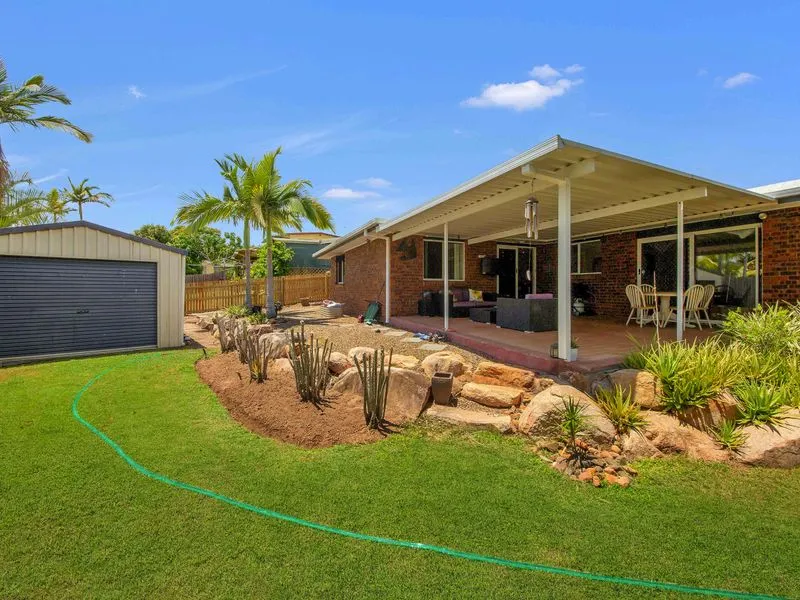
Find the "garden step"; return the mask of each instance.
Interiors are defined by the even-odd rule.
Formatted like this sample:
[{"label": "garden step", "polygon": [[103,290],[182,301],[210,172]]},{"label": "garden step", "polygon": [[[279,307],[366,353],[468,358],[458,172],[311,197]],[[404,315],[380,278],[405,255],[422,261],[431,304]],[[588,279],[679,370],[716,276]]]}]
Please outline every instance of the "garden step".
[{"label": "garden step", "polygon": [[427,416],[447,423],[464,426],[483,428],[492,428],[502,433],[508,432],[511,428],[511,415],[493,414],[484,412],[468,410],[455,407],[432,405],[425,413]]}]

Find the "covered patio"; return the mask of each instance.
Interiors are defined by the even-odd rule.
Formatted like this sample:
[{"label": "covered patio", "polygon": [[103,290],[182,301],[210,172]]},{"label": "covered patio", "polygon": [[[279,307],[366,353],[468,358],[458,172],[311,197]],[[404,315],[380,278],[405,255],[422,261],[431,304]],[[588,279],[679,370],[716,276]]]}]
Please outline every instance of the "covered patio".
[{"label": "covered patio", "polygon": [[[443,317],[404,316],[392,318],[392,326],[417,333],[445,332],[448,340],[457,345],[501,361],[534,370],[557,374],[568,370],[588,373],[603,370],[620,364],[625,357],[639,346],[651,344],[656,340],[656,331],[654,327],[627,326],[610,320],[593,317],[573,318],[571,325],[572,334],[579,346],[577,360],[571,362],[551,357],[550,352],[551,345],[557,342],[558,335],[556,331],[530,333],[501,328],[491,324],[479,323],[464,318],[450,319],[449,328],[445,331]],[[692,329],[685,330],[684,337],[687,341],[707,338],[715,334],[711,329]],[[675,341],[677,332],[673,326],[658,330],[661,341]]]},{"label": "covered patio", "polygon": [[[654,327],[625,327],[623,323],[572,317],[573,243],[595,236],[667,226],[676,227],[676,239],[684,239],[685,224],[775,207],[776,201],[770,197],[555,136],[518,156],[395,219],[377,223],[363,236],[386,241],[384,316],[392,325],[418,331],[443,330],[453,342],[490,348],[494,356],[551,372],[567,369],[597,369],[616,364],[634,345],[630,336],[645,344],[655,336]],[[442,318],[392,315],[391,244],[411,236],[442,239],[442,296],[448,299],[451,289],[451,242],[456,241],[469,246],[489,242],[536,246],[555,242],[555,297],[557,305],[557,329],[532,333],[509,330],[452,317],[448,303],[444,302]],[[683,340],[709,334],[687,329],[683,302],[687,283],[684,265],[688,257],[684,244],[677,244],[674,289],[658,291],[675,297],[674,326],[661,330],[662,339]],[[570,344],[577,337],[581,348],[576,365],[570,365]],[[557,342],[557,359],[550,357],[550,346]],[[624,298],[625,288],[609,292]]]}]

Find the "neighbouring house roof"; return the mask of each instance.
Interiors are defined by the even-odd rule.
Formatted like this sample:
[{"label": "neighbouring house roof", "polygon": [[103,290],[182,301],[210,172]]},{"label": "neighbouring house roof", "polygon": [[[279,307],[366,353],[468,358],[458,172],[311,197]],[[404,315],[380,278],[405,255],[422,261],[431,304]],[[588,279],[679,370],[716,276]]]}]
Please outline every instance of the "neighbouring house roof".
[{"label": "neighbouring house roof", "polygon": [[750,190],[758,193],[767,195],[777,199],[788,199],[796,196],[800,198],[800,179],[786,181],[750,188]]},{"label": "neighbouring house roof", "polygon": [[94,223],[86,221],[72,221],[68,222],[51,223],[36,225],[0,228],[0,235],[38,231],[43,231],[72,228],[83,227],[119,237],[179,254],[185,255],[189,254],[186,250],[173,247],[148,238],[138,236],[110,228]]},{"label": "neighbouring house roof", "polygon": [[333,233],[320,231],[299,231],[297,232],[289,232],[280,237],[283,239],[290,239],[297,242],[304,241],[316,242],[329,241],[338,238],[339,236]]},{"label": "neighbouring house roof", "polygon": [[365,242],[370,237],[391,236],[395,241],[410,235],[442,235],[444,222],[448,223],[449,237],[475,243],[491,240],[510,241],[524,238],[524,202],[532,194],[538,202],[540,241],[547,242],[557,239],[559,181],[569,178],[571,187],[571,236],[578,238],[619,231],[640,229],[674,223],[677,217],[676,204],[683,200],[686,222],[776,207],[777,199],[757,190],[748,190],[560,137],[554,136],[538,145],[395,218],[381,222],[372,221],[327,246],[316,255],[328,257]]},{"label": "neighbouring house roof", "polygon": [[386,220],[379,218],[374,218],[348,233],[338,238],[320,250],[313,254],[313,258],[324,259],[330,259],[349,250],[359,246],[364,243],[369,239],[369,235],[375,231]]}]

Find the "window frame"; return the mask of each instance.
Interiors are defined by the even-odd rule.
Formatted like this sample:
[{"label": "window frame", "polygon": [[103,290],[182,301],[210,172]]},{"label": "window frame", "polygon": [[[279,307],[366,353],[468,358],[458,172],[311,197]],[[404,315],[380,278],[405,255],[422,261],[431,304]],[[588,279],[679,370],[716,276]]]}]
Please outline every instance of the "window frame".
[{"label": "window frame", "polygon": [[583,240],[571,243],[571,251],[576,253],[578,270],[573,272],[570,268],[571,275],[597,275],[602,274],[602,271],[582,271],[581,248],[583,244],[597,243],[600,244],[600,256],[603,257],[602,246],[602,238],[591,239]]},{"label": "window frame", "polygon": [[[422,264],[423,272],[423,281],[443,281],[444,271],[441,277],[437,278],[425,277],[425,270],[427,262],[426,244],[431,243],[436,243],[442,245],[442,252],[444,240],[439,238],[425,238],[423,241]],[[462,282],[466,281],[466,245],[465,241],[459,240],[448,240],[448,243],[453,245],[458,244],[462,246],[461,259],[461,266],[462,278],[450,278],[449,281]]]},{"label": "window frame", "polygon": [[346,262],[345,255],[341,254],[334,257],[334,265],[335,285],[343,285],[344,283],[346,268]]}]

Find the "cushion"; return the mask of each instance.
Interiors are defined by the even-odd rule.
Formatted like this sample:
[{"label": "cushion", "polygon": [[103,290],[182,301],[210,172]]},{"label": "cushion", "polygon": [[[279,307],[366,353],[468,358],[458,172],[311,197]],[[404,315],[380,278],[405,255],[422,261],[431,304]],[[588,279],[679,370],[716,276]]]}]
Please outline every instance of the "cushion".
[{"label": "cushion", "polygon": [[460,302],[469,301],[470,297],[469,293],[469,289],[464,287],[451,287],[451,293],[455,302]]},{"label": "cushion", "polygon": [[540,293],[536,294],[527,294],[525,295],[525,299],[553,299],[553,296],[554,297],[552,293]]},{"label": "cushion", "polygon": [[469,300],[472,301],[478,302],[483,300],[483,292],[480,290],[475,290],[470,288],[469,291]]}]

